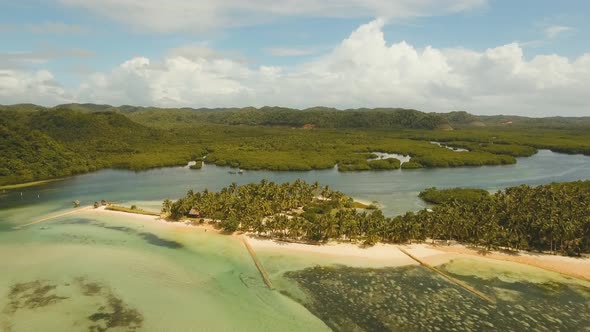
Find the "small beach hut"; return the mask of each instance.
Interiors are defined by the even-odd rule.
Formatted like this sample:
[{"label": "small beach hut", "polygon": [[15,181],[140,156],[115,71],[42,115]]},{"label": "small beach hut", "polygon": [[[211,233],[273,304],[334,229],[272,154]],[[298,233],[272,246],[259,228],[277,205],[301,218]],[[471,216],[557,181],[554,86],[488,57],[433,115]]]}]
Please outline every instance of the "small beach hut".
[{"label": "small beach hut", "polygon": [[188,216],[188,217],[195,218],[196,218],[200,217],[200,213],[197,209],[193,208],[189,211]]}]

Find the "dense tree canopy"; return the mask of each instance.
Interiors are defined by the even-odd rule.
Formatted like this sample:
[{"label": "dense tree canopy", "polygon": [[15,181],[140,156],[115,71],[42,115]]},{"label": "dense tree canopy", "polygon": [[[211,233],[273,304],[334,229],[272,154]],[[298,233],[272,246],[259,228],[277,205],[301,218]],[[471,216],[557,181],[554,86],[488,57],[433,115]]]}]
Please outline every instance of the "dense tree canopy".
[{"label": "dense tree canopy", "polygon": [[433,188],[428,188],[419,193],[419,197],[423,200],[429,203],[436,204],[450,203],[454,201],[461,203],[472,203],[484,199],[488,199],[490,196],[486,190],[469,188],[461,188],[439,189],[432,187]]},{"label": "dense tree canopy", "polygon": [[380,242],[404,243],[409,241],[442,240],[453,240],[489,248],[503,248],[549,251],[572,255],[590,251],[590,186],[590,181],[546,185],[537,187],[521,186],[508,188],[493,195],[479,193],[479,198],[441,200],[441,204],[430,210],[423,210],[391,218],[385,217],[380,210],[359,212],[349,197],[327,187],[321,188],[318,184],[310,185],[299,180],[292,183],[278,184],[264,180],[260,183],[238,186],[233,184],[217,193],[188,191],[188,195],[174,202],[167,200],[162,209],[174,219],[184,218],[194,208],[201,217],[216,220],[223,229],[232,232],[236,230],[292,240],[315,241],[339,240],[360,241],[369,244]]},{"label": "dense tree canopy", "polygon": [[83,113],[66,110],[41,110],[39,111],[0,111],[0,149],[2,156],[0,160],[0,185],[33,181],[73,175],[109,167],[118,168],[140,169],[184,164],[205,152],[197,145],[190,145],[178,138],[161,131],[140,125],[117,113]]}]

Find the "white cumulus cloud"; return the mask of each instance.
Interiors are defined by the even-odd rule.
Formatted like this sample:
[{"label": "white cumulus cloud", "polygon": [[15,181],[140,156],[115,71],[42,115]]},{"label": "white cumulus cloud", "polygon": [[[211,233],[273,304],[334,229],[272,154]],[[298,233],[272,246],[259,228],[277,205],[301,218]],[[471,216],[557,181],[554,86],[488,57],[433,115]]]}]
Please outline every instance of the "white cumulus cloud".
[{"label": "white cumulus cloud", "polygon": [[46,105],[52,105],[57,103],[72,102],[71,98],[66,91],[55,79],[52,73],[46,70],[30,71],[14,69],[0,69],[0,104],[34,103]]},{"label": "white cumulus cloud", "polygon": [[385,40],[382,20],[376,20],[361,26],[330,51],[309,61],[293,66],[255,66],[200,48],[176,49],[161,59],[137,57],[124,62],[109,72],[94,73],[77,91],[55,91],[58,99],[66,95],[74,95],[76,100],[83,102],[165,106],[215,107],[276,105],[302,108],[320,105],[342,108],[371,107],[408,107],[430,112],[462,110],[479,114],[513,114],[535,116],[562,115],[590,116],[590,89],[587,83],[590,79],[590,53],[573,60],[557,55],[539,55],[527,60],[521,45],[514,43],[493,47],[483,51],[460,49],[417,48],[405,41],[389,43]]},{"label": "white cumulus cloud", "polygon": [[313,49],[309,48],[301,48],[281,47],[274,47],[264,50],[268,53],[274,56],[285,57],[303,56],[308,55],[314,54],[315,52]]},{"label": "white cumulus cloud", "polygon": [[90,101],[103,100],[115,104],[134,104],[168,106],[193,105],[201,105],[220,106],[226,103],[239,100],[248,92],[249,88],[241,83],[251,75],[251,70],[239,63],[228,59],[188,58],[182,56],[170,56],[160,61],[152,61],[146,58],[138,57],[128,60],[110,72],[94,74],[89,81],[83,85],[79,93],[81,99]]}]

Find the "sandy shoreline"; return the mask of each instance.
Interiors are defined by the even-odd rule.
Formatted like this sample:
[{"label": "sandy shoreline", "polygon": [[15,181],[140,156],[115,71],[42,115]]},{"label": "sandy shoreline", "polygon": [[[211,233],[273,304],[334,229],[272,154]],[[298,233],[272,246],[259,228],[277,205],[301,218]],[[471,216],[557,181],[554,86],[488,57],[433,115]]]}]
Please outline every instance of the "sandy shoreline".
[{"label": "sandy shoreline", "polygon": [[585,280],[590,282],[590,258],[582,258],[553,255],[528,252],[519,252],[514,254],[510,254],[494,251],[483,253],[475,249],[472,249],[462,245],[456,245],[447,246],[443,245],[438,246],[430,245],[429,247],[442,252],[474,256],[496,260],[505,261],[528,265],[563,274],[569,276]]},{"label": "sandy shoreline", "polygon": [[[370,247],[363,247],[353,243],[340,243],[332,242],[321,245],[316,245],[300,243],[286,242],[258,237],[246,233],[244,237],[255,250],[271,250],[285,254],[294,253],[327,256],[357,261],[362,260],[377,263],[384,266],[393,266],[416,265],[415,261],[399,250],[400,247],[426,263],[434,266],[446,263],[454,259],[462,257],[474,257],[499,261],[504,261],[522,264],[539,268],[588,281],[590,281],[590,258],[579,258],[524,252],[509,254],[493,251],[484,253],[458,244],[450,245],[435,245],[423,243],[419,244],[397,245],[379,243]],[[220,231],[209,224],[193,225],[187,222],[169,222],[158,217],[107,210],[102,207],[97,209],[79,211],[83,213],[89,213],[114,214],[140,221],[156,222],[167,227],[209,231],[219,233]]]},{"label": "sandy shoreline", "polygon": [[287,255],[298,254],[320,256],[341,263],[348,263],[351,265],[360,265],[380,266],[384,267],[389,266],[394,266],[417,265],[415,261],[403,253],[394,245],[379,243],[373,246],[364,248],[355,244],[345,243],[337,243],[331,242],[326,244],[318,245],[280,241],[276,240],[258,237],[250,234],[244,236],[253,248],[258,251],[264,251]]},{"label": "sandy shoreline", "polygon": [[0,186],[0,190],[10,190],[26,188],[42,185],[47,183],[59,181],[67,179],[67,177],[63,177],[65,178],[50,179],[46,180],[42,180],[29,182],[16,184]]},{"label": "sandy shoreline", "polygon": [[418,264],[400,251],[400,247],[429,265],[435,266],[443,264],[457,258],[476,258],[488,260],[511,262],[539,268],[584,280],[590,281],[590,259],[523,252],[512,255],[494,251],[485,253],[459,245],[432,245],[424,243],[403,245],[381,244],[366,248],[362,248],[358,244],[346,243],[330,243],[323,245],[313,245],[298,243],[283,242],[270,239],[263,239],[250,236],[248,240],[254,249],[273,250],[287,254],[291,252],[296,252],[356,259],[360,258],[371,261],[379,261],[384,262],[386,266],[398,266]]},{"label": "sandy shoreline", "polygon": [[217,233],[221,233],[221,231],[215,228],[211,225],[206,223],[194,225],[187,222],[171,222],[156,216],[147,215],[131,213],[127,212],[110,210],[106,210],[105,207],[100,207],[98,208],[89,210],[81,211],[79,212],[90,213],[95,213],[117,215],[121,216],[138,221],[146,222],[152,222],[169,227],[191,230],[191,229],[196,230],[194,229],[209,231]]}]

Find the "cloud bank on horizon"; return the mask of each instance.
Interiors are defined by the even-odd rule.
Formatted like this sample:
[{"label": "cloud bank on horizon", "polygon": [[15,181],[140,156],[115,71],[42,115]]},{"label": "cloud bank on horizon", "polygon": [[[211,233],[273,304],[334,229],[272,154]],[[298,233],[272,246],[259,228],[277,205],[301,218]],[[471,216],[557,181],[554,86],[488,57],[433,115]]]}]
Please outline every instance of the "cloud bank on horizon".
[{"label": "cloud bank on horizon", "polygon": [[[171,49],[160,57],[136,56],[121,60],[119,64],[108,69],[88,73],[72,87],[60,82],[60,76],[49,69],[15,65],[14,52],[10,61],[4,61],[0,52],[0,104],[30,102],[45,105],[74,102],[85,102],[170,107],[215,107],[275,105],[302,108],[320,105],[341,108],[374,107],[408,107],[430,112],[462,110],[478,114],[513,114],[533,116],[566,115],[590,116],[590,53],[585,53],[572,59],[554,54],[540,54],[526,58],[523,43],[514,42],[481,50],[460,47],[440,48],[431,46],[417,47],[403,40],[403,36],[392,36],[398,42],[388,43],[384,30],[391,20],[465,11],[487,5],[484,0],[363,1],[359,0],[324,1],[320,4],[312,0],[253,1],[244,7],[243,1],[225,0],[216,2],[173,0],[164,7],[159,1],[114,1],[59,0],[64,5],[81,7],[116,20],[123,20],[134,29],[146,29],[156,33],[173,33],[177,31],[201,31],[220,28],[227,21],[237,26],[266,23],[267,17],[320,16],[326,11],[337,17],[362,16],[377,16],[382,17],[361,25],[330,49],[318,53],[310,48],[270,47],[265,51],[277,57],[314,54],[294,63],[281,64],[252,64],[204,45],[186,45]],[[551,40],[573,28],[554,25],[542,31]],[[185,13],[200,13],[198,19]]]}]

